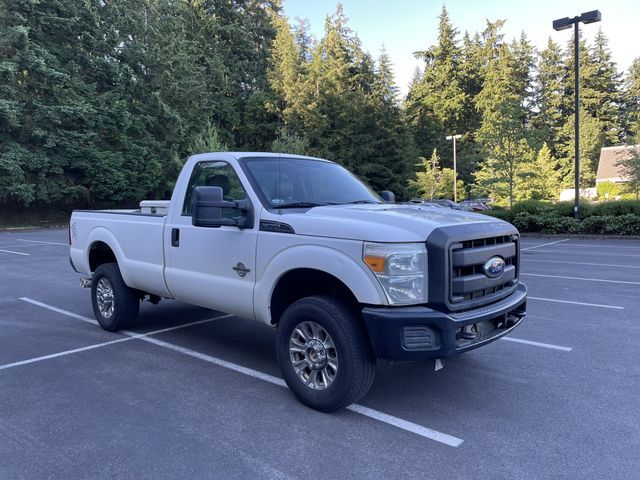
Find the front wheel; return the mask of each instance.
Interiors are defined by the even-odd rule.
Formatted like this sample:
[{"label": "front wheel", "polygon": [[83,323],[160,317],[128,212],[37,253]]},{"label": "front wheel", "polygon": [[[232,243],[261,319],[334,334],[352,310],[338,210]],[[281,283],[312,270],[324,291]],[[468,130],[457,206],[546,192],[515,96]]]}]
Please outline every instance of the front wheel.
[{"label": "front wheel", "polygon": [[95,317],[102,328],[108,331],[115,331],[130,327],[138,316],[140,301],[134,290],[128,287],[123,280],[117,263],[107,263],[99,266],[94,273],[91,287],[92,303]]},{"label": "front wheel", "polygon": [[279,323],[276,348],[278,361],[286,383],[297,398],[305,405],[324,412],[331,412],[354,403],[367,393],[373,381],[375,373],[375,359],[370,346],[366,332],[360,320],[345,303],[332,298],[321,296],[314,296],[301,299],[291,305],[284,313]]}]

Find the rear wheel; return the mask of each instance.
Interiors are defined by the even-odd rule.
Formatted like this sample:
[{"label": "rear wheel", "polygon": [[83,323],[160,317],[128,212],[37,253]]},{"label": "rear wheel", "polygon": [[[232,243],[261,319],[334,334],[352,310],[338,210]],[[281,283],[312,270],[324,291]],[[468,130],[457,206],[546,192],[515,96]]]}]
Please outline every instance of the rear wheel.
[{"label": "rear wheel", "polygon": [[99,266],[94,273],[91,290],[94,315],[102,328],[109,331],[115,331],[130,327],[138,316],[140,301],[135,291],[125,284],[116,263],[107,263]]},{"label": "rear wheel", "polygon": [[291,390],[300,401],[311,408],[326,412],[334,411],[355,402],[367,393],[373,381],[375,372],[375,358],[371,350],[366,332],[360,320],[345,303],[332,298],[321,296],[314,296],[301,299],[291,305],[284,313],[278,325],[277,346],[277,357],[284,379]]}]

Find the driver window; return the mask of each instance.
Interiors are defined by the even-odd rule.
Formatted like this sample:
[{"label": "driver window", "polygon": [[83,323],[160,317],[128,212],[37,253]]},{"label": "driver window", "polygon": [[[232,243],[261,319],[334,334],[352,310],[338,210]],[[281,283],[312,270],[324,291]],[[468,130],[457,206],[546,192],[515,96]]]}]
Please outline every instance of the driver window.
[{"label": "driver window", "polygon": [[[196,186],[216,186],[222,188],[223,192],[223,199],[230,201],[239,201],[247,198],[246,193],[240,181],[231,165],[225,162],[219,161],[209,161],[205,162],[200,162],[195,166],[188,184],[182,211],[182,215],[191,216],[191,201],[193,190]],[[223,209],[223,216],[230,218],[238,213],[232,209]]]}]

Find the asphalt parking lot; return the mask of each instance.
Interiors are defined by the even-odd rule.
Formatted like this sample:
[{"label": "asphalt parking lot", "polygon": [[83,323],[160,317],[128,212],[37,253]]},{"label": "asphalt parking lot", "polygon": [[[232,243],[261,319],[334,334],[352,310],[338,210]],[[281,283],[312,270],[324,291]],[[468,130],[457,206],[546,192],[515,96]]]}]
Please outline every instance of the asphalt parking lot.
[{"label": "asphalt parking lot", "polygon": [[444,369],[434,373],[432,364],[378,364],[376,381],[368,395],[354,408],[327,415],[299,405],[280,380],[272,329],[254,322],[171,301],[143,305],[138,326],[132,332],[109,333],[94,325],[89,290],[80,288],[78,278],[68,264],[67,230],[0,232],[0,479],[89,478],[365,478],[530,479],[549,478],[640,479],[640,241],[524,238],[522,248],[522,280],[529,287],[528,318],[509,338],[447,361]]}]

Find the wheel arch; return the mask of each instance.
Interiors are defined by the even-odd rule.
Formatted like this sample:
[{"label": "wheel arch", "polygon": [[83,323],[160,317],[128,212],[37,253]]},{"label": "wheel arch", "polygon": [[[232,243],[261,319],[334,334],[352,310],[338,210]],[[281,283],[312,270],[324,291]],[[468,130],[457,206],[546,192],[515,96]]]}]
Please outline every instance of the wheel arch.
[{"label": "wheel arch", "polygon": [[108,244],[101,240],[97,240],[90,244],[88,251],[88,261],[90,270],[92,273],[101,265],[107,263],[118,263],[117,257],[113,250]]},{"label": "wheel arch", "polygon": [[324,271],[312,268],[297,268],[288,271],[281,276],[275,286],[272,293],[269,306],[272,324],[277,324],[287,307],[296,301],[309,296],[322,295],[338,299],[355,309],[360,305],[355,295],[343,281],[331,274]]},{"label": "wheel arch", "polygon": [[[254,309],[256,320],[275,325],[287,305],[301,297],[302,292],[307,295],[330,295],[337,296],[351,304],[371,304],[382,305],[386,304],[386,298],[378,281],[362,262],[358,262],[341,251],[328,247],[301,245],[285,249],[274,256],[259,275],[254,292]],[[295,291],[287,294],[286,287]]]}]

